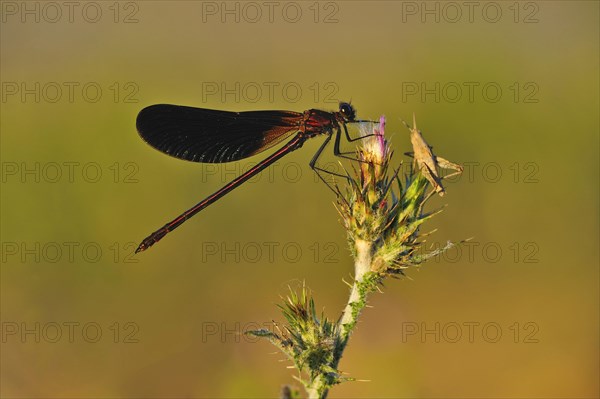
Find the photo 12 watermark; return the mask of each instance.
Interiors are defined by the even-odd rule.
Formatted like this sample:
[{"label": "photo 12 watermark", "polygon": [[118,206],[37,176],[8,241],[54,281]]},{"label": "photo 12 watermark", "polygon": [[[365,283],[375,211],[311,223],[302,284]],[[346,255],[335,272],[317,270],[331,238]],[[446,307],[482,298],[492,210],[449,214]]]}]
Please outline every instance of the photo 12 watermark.
[{"label": "photo 12 watermark", "polygon": [[516,24],[534,24],[540,22],[540,3],[531,1],[401,1],[401,23],[443,24],[453,24],[462,23],[473,24],[477,23],[496,24],[504,22],[510,22]]},{"label": "photo 12 watermark", "polygon": [[330,81],[324,82],[305,82],[287,81],[283,82],[275,81],[205,81],[201,83],[201,98],[203,103],[209,102],[230,103],[281,103],[281,102],[294,104],[301,101],[306,102],[333,104],[339,104],[338,94],[340,90],[339,85],[335,82]]},{"label": "photo 12 watermark", "polygon": [[[439,175],[445,182],[456,183],[460,182],[472,184],[477,183],[495,184],[502,182],[517,184],[536,184],[541,182],[540,167],[539,162],[526,160],[502,162],[492,161],[475,161],[467,160],[458,163],[464,168],[462,174],[447,176],[453,172],[441,169]],[[303,162],[281,160],[274,163],[267,169],[247,180],[247,184],[267,183],[272,184],[292,184],[308,182],[320,184],[324,184],[318,176],[309,166],[309,161]],[[200,183],[218,182],[226,183],[245,173],[254,167],[258,162],[243,161],[234,163],[214,164],[203,164],[198,170]],[[320,161],[317,166],[339,176],[346,171],[339,161]],[[399,177],[409,173],[412,167],[412,158],[406,158],[402,164],[397,168]]]},{"label": "photo 12 watermark", "polygon": [[263,322],[251,321],[204,321],[201,325],[201,337],[200,339],[202,343],[213,343],[217,342],[222,343],[254,343],[259,342],[260,338],[247,333],[251,331],[276,329],[279,325],[274,321]]},{"label": "photo 12 watermark", "polygon": [[505,323],[493,321],[443,321],[407,321],[401,323],[400,334],[400,342],[405,343],[415,342],[420,343],[453,343],[484,343],[493,344],[501,342],[520,344],[532,344],[540,342],[538,334],[540,329],[538,324],[532,321]]},{"label": "photo 12 watermark", "polygon": [[324,24],[336,24],[340,22],[341,8],[342,2],[326,1],[201,1],[201,23],[211,23],[234,24],[281,23],[297,24],[301,23]]},{"label": "photo 12 watermark", "polygon": [[130,81],[121,82],[117,81],[109,82],[85,81],[1,81],[1,103],[6,104],[19,103],[23,104],[58,103],[86,103],[91,104],[111,102],[121,104],[140,103],[139,95],[140,87],[136,82]]},{"label": "photo 12 watermark", "polygon": [[134,252],[137,245],[133,242],[118,242],[102,243],[93,241],[20,241],[1,241],[0,246],[0,254],[2,263],[31,265],[36,264],[54,264],[58,263],[77,264],[106,264],[107,262],[117,264],[127,264],[138,263],[140,259],[134,258]]},{"label": "photo 12 watermark", "polygon": [[137,323],[129,321],[122,322],[118,321],[108,322],[87,321],[83,322],[77,321],[47,321],[43,322],[37,321],[1,321],[1,340],[2,344],[48,343],[54,344],[75,343],[85,343],[92,344],[106,342],[120,344],[140,343],[140,329]]},{"label": "photo 12 watermark", "polygon": [[102,22],[133,24],[139,22],[140,2],[128,1],[1,1],[0,5],[3,24],[52,24],[65,23],[69,24],[82,23],[96,24]]},{"label": "photo 12 watermark", "polygon": [[0,163],[0,178],[2,183],[39,184],[74,183],[86,183],[91,184],[105,182],[121,184],[132,184],[139,183],[139,164],[131,161],[109,163],[92,161],[88,162],[72,161],[49,162],[25,161],[5,161]]},{"label": "photo 12 watermark", "polygon": [[282,263],[293,264],[304,261],[321,264],[339,263],[341,259],[341,249],[339,244],[335,242],[320,242],[302,243],[291,241],[282,242],[278,241],[250,241],[246,242],[236,241],[203,241],[200,245],[200,263],[218,262],[226,264],[253,263],[267,264]]},{"label": "photo 12 watermark", "polygon": [[450,81],[446,82],[436,81],[402,81],[401,86],[401,99],[403,103],[411,102],[430,103],[487,103],[491,104],[508,101],[517,104],[536,104],[540,102],[540,85],[534,81],[518,81],[508,82],[486,81]]},{"label": "photo 12 watermark", "polygon": [[433,256],[427,258],[429,262],[438,263],[442,262],[446,263],[469,264],[477,263],[496,264],[501,262],[505,262],[517,264],[538,264],[541,260],[541,247],[537,242],[532,240],[526,241],[513,241],[504,243],[495,241],[480,241],[473,239],[470,239],[449,247],[447,242],[432,242],[419,248],[418,254],[423,255],[433,253]]},{"label": "photo 12 watermark", "polygon": [[[401,344],[416,343],[454,344],[459,343],[474,344],[481,343],[490,344],[503,343],[526,344],[536,344],[540,342],[539,332],[540,328],[538,323],[531,321],[500,322],[491,321],[404,321],[398,331]],[[201,323],[201,343],[217,342],[222,343],[254,343],[259,342],[260,338],[247,332],[265,330],[281,332],[280,325],[276,320],[266,322],[246,321],[206,321]]]},{"label": "photo 12 watermark", "polygon": [[[541,179],[540,174],[540,165],[534,161],[511,161],[502,163],[495,161],[472,161],[469,160],[461,162],[464,173],[445,178],[449,182],[488,183],[510,182],[516,184],[535,184],[540,183]],[[444,177],[444,172],[440,174]]]}]

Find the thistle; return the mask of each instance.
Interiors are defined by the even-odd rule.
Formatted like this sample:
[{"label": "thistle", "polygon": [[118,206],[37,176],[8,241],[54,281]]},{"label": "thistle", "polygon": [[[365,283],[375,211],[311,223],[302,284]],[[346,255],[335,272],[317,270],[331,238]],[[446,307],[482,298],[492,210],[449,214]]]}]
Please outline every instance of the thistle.
[{"label": "thistle", "polygon": [[384,135],[385,118],[381,117],[378,129],[374,128],[370,138],[358,150],[359,170],[353,174],[348,173],[348,178],[353,183],[347,185],[344,192],[338,188],[337,208],[347,232],[349,245],[356,259],[369,258],[370,264],[356,270],[357,276],[370,272],[374,273],[382,279],[389,275],[402,275],[404,269],[410,266],[417,266],[430,256],[417,255],[421,246],[419,228],[423,222],[442,210],[424,214],[423,208],[431,194],[426,194],[429,184],[428,179],[417,169],[412,167],[404,177],[399,175],[399,168],[390,173],[390,164],[393,154]]},{"label": "thistle", "polygon": [[[354,280],[347,304],[336,324],[322,315],[318,317],[309,291],[303,286],[299,295],[292,291],[281,309],[288,323],[282,328],[277,326],[275,331],[263,330],[252,331],[248,334],[266,338],[280,349],[293,363],[299,374],[297,378],[304,386],[309,398],[325,398],[331,386],[354,379],[347,377],[337,368],[360,314],[367,304],[368,295],[379,289],[387,277],[401,277],[407,268],[417,266],[427,259],[451,248],[454,244],[449,242],[444,248],[424,254],[420,252],[425,234],[420,233],[421,224],[442,210],[425,213],[423,209],[426,202],[438,188],[422,168],[424,152],[422,148],[414,148],[415,159],[420,156],[420,163],[415,162],[406,174],[400,176],[400,168],[394,169],[390,166],[393,154],[385,137],[385,118],[381,116],[379,124],[362,124],[362,144],[356,151],[357,161],[351,172],[346,171],[347,183],[343,186],[336,185],[337,195],[336,207],[346,230],[348,243],[355,262]],[[420,138],[419,144],[426,144],[416,127],[411,132],[412,144],[416,133]],[[436,169],[434,176],[439,180]],[[439,164],[432,163],[434,168]]]}]

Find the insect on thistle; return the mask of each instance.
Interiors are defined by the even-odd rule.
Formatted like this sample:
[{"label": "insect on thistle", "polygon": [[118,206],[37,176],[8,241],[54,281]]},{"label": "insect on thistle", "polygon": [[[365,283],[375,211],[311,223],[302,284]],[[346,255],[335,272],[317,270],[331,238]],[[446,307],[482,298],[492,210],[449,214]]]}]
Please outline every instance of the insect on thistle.
[{"label": "insect on thistle", "polygon": [[137,248],[136,253],[146,250],[187,220],[284,156],[301,147],[307,139],[319,136],[326,137],[309,164],[321,180],[331,188],[320,172],[345,178],[345,176],[317,167],[317,162],[324,149],[333,137],[334,141],[333,151],[336,156],[350,158],[339,149],[342,132],[348,141],[355,141],[363,138],[351,138],[346,125],[355,123],[370,122],[356,119],[356,111],[350,103],[340,102],[338,111],[330,112],[316,109],[312,109],[301,112],[275,110],[236,112],[163,104],[152,105],[141,110],[137,117],[136,126],[141,138],[156,149],[168,155],[185,160],[203,163],[223,163],[237,161],[262,152],[291,137],[289,141],[275,152],[200,202],[145,238]]},{"label": "insect on thistle", "polygon": [[[431,147],[429,146],[416,126],[416,118],[413,113],[413,127],[409,126],[405,121],[401,121],[409,129],[411,142],[413,147],[413,152],[404,153],[414,158],[413,164],[423,175],[429,182],[433,188],[433,191],[443,197],[445,190],[442,184],[442,179],[451,177],[463,173],[463,167],[434,154]],[[442,169],[453,170],[456,172],[443,176],[438,175],[438,167]]]}]

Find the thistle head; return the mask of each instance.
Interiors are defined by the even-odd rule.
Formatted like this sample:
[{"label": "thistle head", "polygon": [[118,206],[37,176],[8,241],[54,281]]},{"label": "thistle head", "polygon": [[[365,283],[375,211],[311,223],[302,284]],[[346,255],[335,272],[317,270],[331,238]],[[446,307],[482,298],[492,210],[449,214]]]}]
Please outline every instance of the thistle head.
[{"label": "thistle head", "polygon": [[419,170],[410,169],[404,176],[399,176],[399,169],[391,170],[390,165],[393,153],[385,136],[385,119],[382,115],[378,124],[362,124],[361,134],[364,138],[357,151],[358,167],[354,167],[354,174],[347,173],[349,183],[343,191],[338,187],[337,207],[347,232],[348,240],[353,253],[357,253],[356,246],[358,241],[371,242],[373,260],[371,270],[382,275],[391,274],[402,274],[403,268],[421,263],[425,258],[417,256],[419,232],[420,225],[437,211],[431,214],[423,214],[423,207],[428,198],[426,194],[428,183]]},{"label": "thistle head", "polygon": [[361,127],[361,136],[365,138],[361,149],[359,149],[360,159],[366,163],[383,164],[388,154],[389,150],[385,137],[385,122],[386,124],[385,116],[381,116],[378,124],[371,124],[371,126],[363,125]]}]

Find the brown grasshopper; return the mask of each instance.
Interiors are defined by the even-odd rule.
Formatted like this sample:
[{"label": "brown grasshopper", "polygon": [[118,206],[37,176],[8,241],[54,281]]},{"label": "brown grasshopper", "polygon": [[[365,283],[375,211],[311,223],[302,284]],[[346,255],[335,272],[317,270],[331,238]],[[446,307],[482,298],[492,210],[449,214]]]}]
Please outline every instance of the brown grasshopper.
[{"label": "brown grasshopper", "polygon": [[[414,152],[404,153],[414,158],[413,167],[416,166],[433,187],[433,191],[437,192],[440,196],[444,195],[445,191],[443,186],[441,180],[462,173],[463,167],[433,154],[432,149],[425,141],[421,133],[417,128],[415,115],[413,113],[413,126],[411,127],[404,121],[401,122],[410,130],[410,137]],[[455,172],[440,178],[438,172],[438,168],[449,169],[455,170]]]}]

